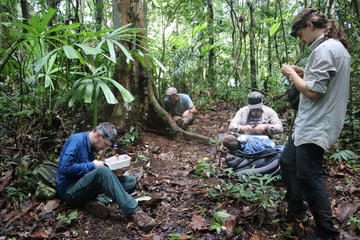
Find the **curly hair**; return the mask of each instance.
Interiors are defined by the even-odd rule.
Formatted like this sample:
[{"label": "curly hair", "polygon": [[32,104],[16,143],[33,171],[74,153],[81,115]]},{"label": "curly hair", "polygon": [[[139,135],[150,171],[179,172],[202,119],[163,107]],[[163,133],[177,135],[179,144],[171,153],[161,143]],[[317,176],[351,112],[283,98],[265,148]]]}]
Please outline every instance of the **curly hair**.
[{"label": "curly hair", "polygon": [[330,20],[323,14],[318,10],[314,8],[306,8],[298,14],[292,21],[291,34],[292,36],[296,37],[299,30],[306,27],[307,23],[311,22],[315,28],[325,28],[325,34],[324,41],[330,38],[333,38],[338,40],[343,44],[345,48],[348,48],[348,41],[344,32],[335,22],[334,20]]}]

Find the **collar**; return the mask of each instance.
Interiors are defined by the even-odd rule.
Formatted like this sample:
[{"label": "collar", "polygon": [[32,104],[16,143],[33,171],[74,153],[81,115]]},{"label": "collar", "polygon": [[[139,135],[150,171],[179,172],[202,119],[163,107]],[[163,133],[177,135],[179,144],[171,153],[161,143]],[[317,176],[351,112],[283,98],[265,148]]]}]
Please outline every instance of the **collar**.
[{"label": "collar", "polygon": [[309,47],[310,50],[312,51],[323,42],[324,38],[324,34],[321,34]]},{"label": "collar", "polygon": [[94,151],[91,146],[90,142],[90,138],[89,133],[91,132],[85,132],[87,133],[85,138],[87,149],[89,153]]}]

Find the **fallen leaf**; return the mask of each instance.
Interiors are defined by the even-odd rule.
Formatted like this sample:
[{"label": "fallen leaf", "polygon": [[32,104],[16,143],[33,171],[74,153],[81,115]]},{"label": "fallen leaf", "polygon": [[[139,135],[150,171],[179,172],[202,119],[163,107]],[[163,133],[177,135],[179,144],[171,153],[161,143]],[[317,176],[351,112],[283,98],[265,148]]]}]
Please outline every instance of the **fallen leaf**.
[{"label": "fallen leaf", "polygon": [[13,170],[11,169],[9,169],[9,170],[2,174],[3,175],[0,179],[0,192],[4,190],[4,189],[7,185],[12,175]]},{"label": "fallen leaf", "polygon": [[336,217],[340,222],[344,222],[347,218],[351,217],[357,210],[359,206],[359,203],[355,203],[343,202],[339,204],[338,205],[336,209],[335,207],[335,213]]},{"label": "fallen leaf", "polygon": [[47,202],[43,210],[44,213],[49,213],[53,211],[55,209],[60,205],[60,201],[57,199],[53,200],[51,200]]},{"label": "fallen leaf", "polygon": [[225,231],[225,232],[228,237],[232,237],[234,234],[234,221],[232,220],[227,220],[225,223],[226,230]]},{"label": "fallen leaf", "polygon": [[261,240],[260,235],[256,233],[254,235],[253,233],[250,239],[251,240]]},{"label": "fallen leaf", "polygon": [[192,228],[192,229],[197,230],[201,230],[205,228],[206,224],[206,219],[201,216],[197,215],[193,215],[192,220],[191,218],[192,222],[190,224]]},{"label": "fallen leaf", "polygon": [[39,232],[34,232],[29,235],[29,237],[34,238],[49,238],[49,236],[46,232],[42,231],[37,231]]}]

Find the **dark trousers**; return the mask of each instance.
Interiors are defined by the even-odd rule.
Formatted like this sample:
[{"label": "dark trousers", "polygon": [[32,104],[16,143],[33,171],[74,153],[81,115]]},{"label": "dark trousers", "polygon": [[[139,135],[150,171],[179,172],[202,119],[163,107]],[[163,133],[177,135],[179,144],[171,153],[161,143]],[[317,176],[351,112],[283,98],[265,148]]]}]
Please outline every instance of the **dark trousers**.
[{"label": "dark trousers", "polygon": [[95,199],[99,194],[105,194],[113,199],[123,211],[125,214],[130,215],[134,213],[138,205],[134,198],[127,193],[127,190],[134,188],[137,182],[135,177],[127,176],[123,176],[118,178],[108,167],[102,166],[86,174],[78,181],[72,186],[68,189],[65,195],[65,201],[70,205],[75,207],[79,207],[84,205],[87,201]]},{"label": "dark trousers", "polygon": [[293,141],[290,137],[280,158],[281,168],[281,172],[287,191],[286,196],[286,200],[288,204],[288,216],[299,217],[306,214],[307,207],[304,203],[304,199],[306,201],[314,218],[316,225],[316,231],[325,237],[330,237],[336,235],[337,231],[333,228],[332,213],[326,187],[322,177],[323,173],[323,158],[324,150],[316,144],[304,144],[299,146],[295,146]]}]

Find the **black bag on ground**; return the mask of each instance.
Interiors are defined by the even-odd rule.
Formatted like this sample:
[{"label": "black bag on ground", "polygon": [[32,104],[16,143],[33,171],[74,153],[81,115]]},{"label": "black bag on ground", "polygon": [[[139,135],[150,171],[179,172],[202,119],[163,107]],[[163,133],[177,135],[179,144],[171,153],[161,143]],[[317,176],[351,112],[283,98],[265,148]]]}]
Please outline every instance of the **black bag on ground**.
[{"label": "black bag on ground", "polygon": [[56,197],[56,180],[57,164],[50,162],[46,162],[40,165],[32,171],[31,186],[35,191],[35,197],[41,199],[52,199]]},{"label": "black bag on ground", "polygon": [[229,166],[233,168],[238,177],[247,174],[269,174],[273,176],[280,174],[280,160],[279,162],[280,153],[275,149],[270,148],[254,153],[245,153],[239,150],[235,152],[235,156],[230,157],[226,159]]}]

